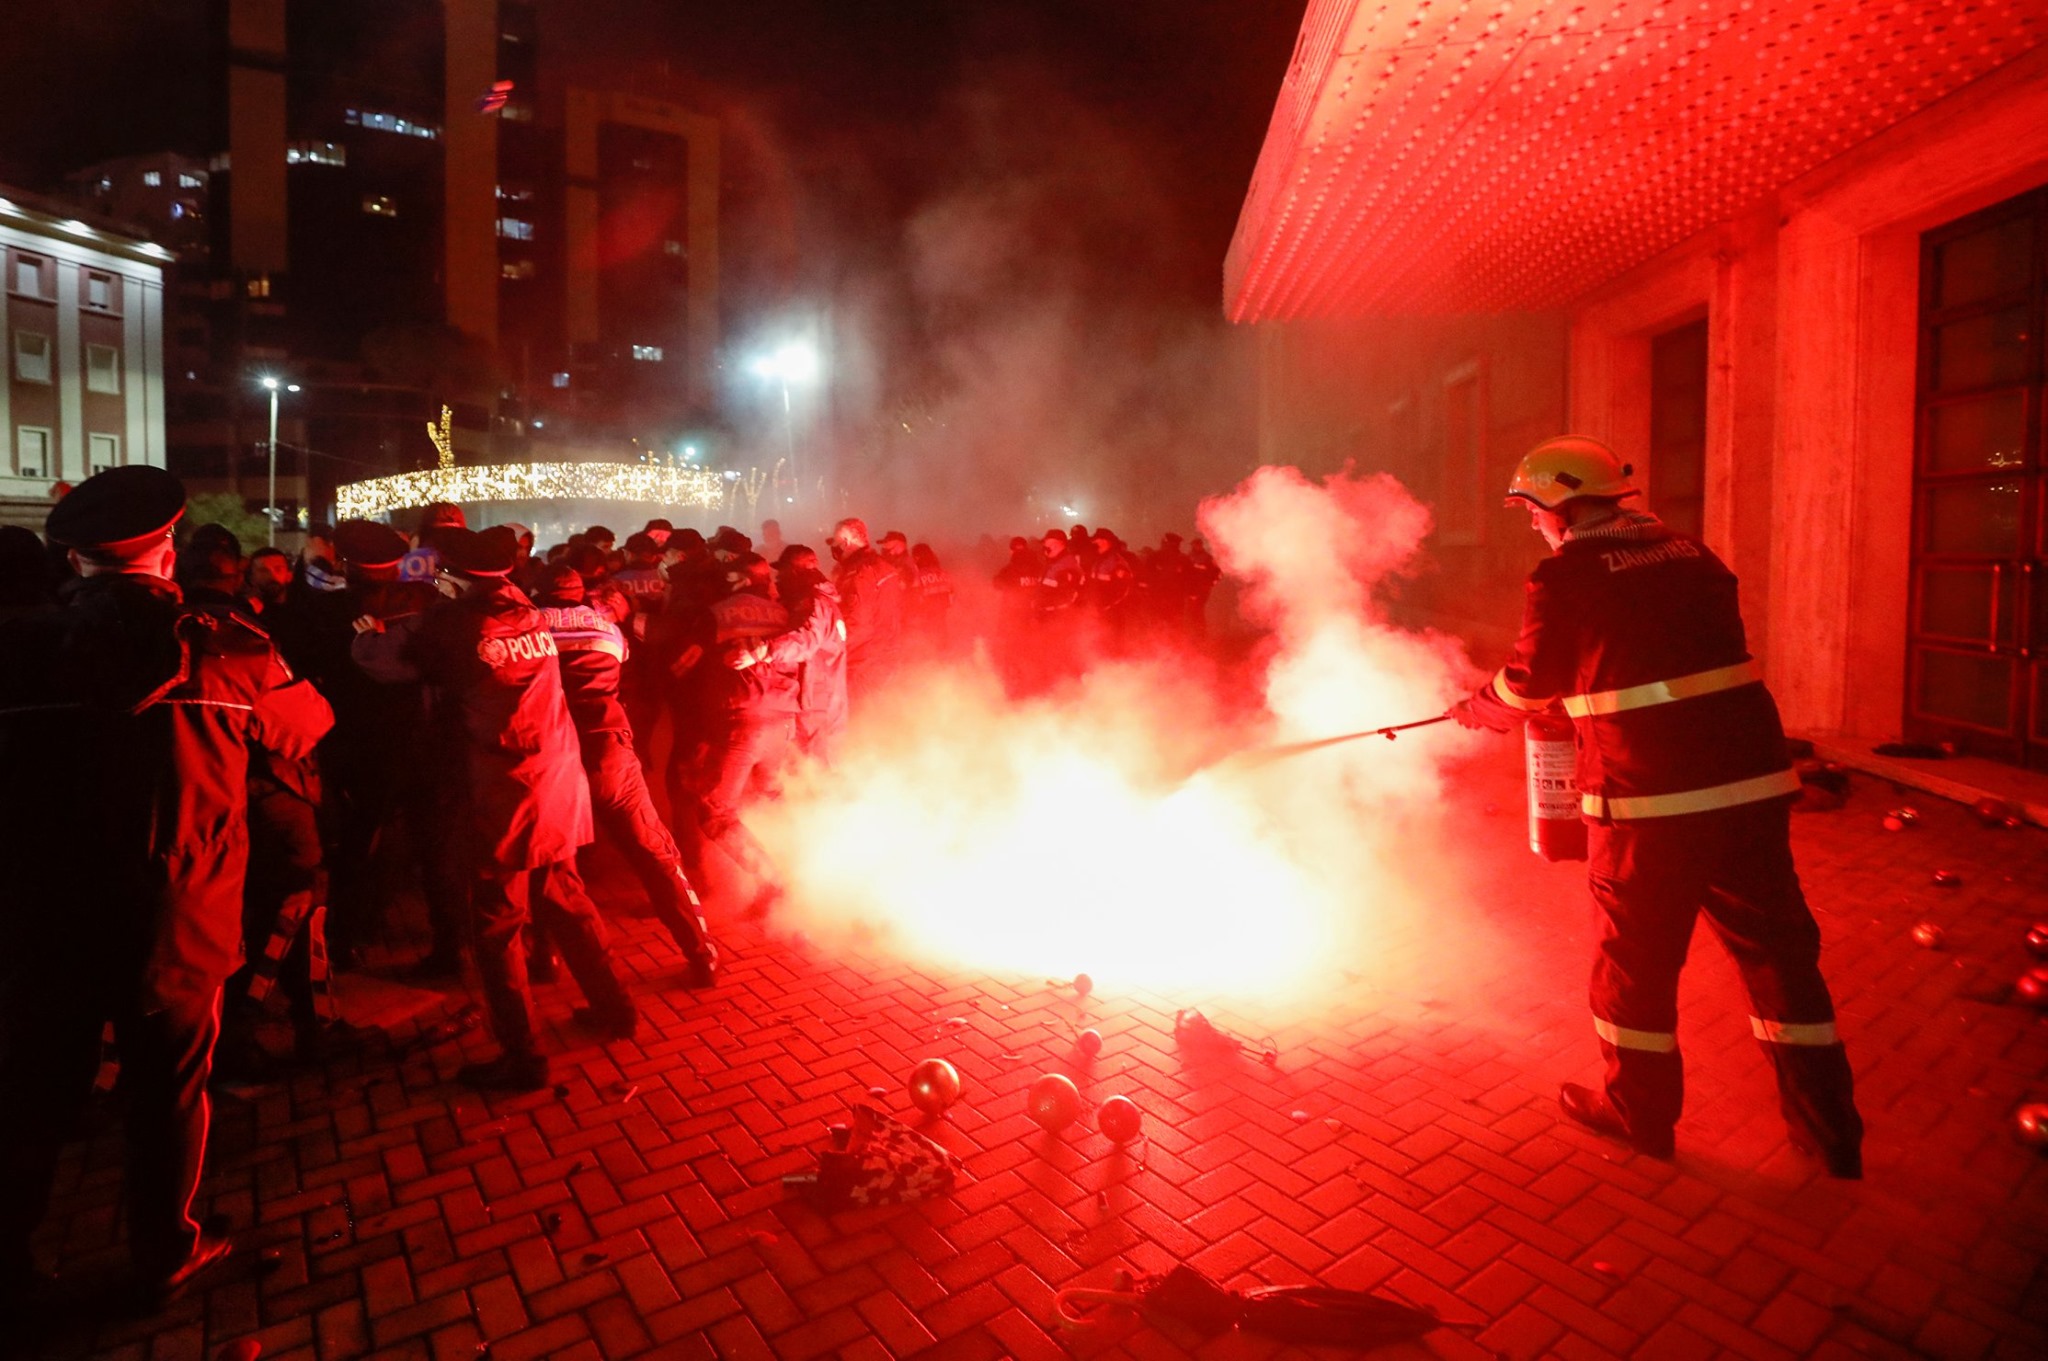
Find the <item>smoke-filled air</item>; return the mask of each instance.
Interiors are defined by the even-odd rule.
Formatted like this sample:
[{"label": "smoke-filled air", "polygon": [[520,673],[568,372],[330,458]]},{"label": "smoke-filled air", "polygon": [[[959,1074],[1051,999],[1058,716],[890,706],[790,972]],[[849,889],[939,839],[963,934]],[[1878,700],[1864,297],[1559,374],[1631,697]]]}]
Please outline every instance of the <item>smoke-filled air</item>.
[{"label": "smoke-filled air", "polygon": [[833,769],[802,774],[760,828],[790,880],[792,917],[816,938],[848,934],[914,957],[1014,976],[1090,974],[1100,985],[1269,1002],[1312,999],[1335,981],[1371,976],[1376,944],[1452,896],[1444,882],[1442,771],[1468,738],[1451,724],[1390,741],[1374,737],[1284,759],[1260,759],[1266,747],[1442,713],[1468,683],[1470,666],[1455,643],[1389,624],[1382,597],[1415,562],[1430,514],[1391,477],[1339,474],[1316,483],[1294,469],[1266,467],[1201,507],[1199,520],[1261,641],[1240,669],[1222,671],[1175,652],[1089,663],[1085,642],[1071,653],[1072,678],[1034,699],[1006,695],[999,660],[978,647],[972,660],[908,672],[868,714]]}]

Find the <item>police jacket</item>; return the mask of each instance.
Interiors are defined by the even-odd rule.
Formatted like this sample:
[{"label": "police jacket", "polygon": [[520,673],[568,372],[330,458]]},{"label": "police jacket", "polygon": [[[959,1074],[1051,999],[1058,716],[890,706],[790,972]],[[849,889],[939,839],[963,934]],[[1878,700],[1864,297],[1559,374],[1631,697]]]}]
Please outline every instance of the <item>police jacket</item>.
[{"label": "police jacket", "polygon": [[576,734],[565,702],[554,637],[529,599],[508,581],[487,579],[474,582],[463,595],[432,607],[411,626],[358,635],[354,647],[355,659],[372,675],[390,682],[422,677],[437,690],[465,738],[466,801],[477,855],[503,872],[527,869],[567,860],[593,839],[592,814]]},{"label": "police jacket", "polygon": [[1089,567],[1070,548],[1055,557],[1041,557],[1038,575],[1031,584],[1034,608],[1039,614],[1049,614],[1064,610],[1076,604],[1089,577]]},{"label": "police jacket", "polygon": [[623,623],[635,643],[647,640],[650,621],[665,609],[669,593],[669,583],[660,566],[625,567],[610,576],[609,581],[625,598],[631,606],[631,616]]},{"label": "police jacket", "polygon": [[308,758],[332,721],[327,703],[311,685],[295,678],[261,629],[241,616],[187,608],[173,583],[153,577],[110,574],[68,584],[59,607],[0,625],[0,801],[0,979],[14,966],[60,969],[88,965],[150,1010],[209,996],[239,964],[242,896],[248,846],[247,793],[251,749],[296,762]]},{"label": "police jacket", "polygon": [[629,721],[620,698],[621,669],[630,652],[620,627],[604,609],[585,604],[540,606],[540,614],[557,647],[562,684],[571,719],[579,735],[605,731],[631,732]]},{"label": "police jacket", "polygon": [[1573,535],[1528,580],[1521,634],[1513,657],[1473,699],[1473,711],[1499,728],[1558,703],[1575,720],[1578,776],[1585,816],[1603,820],[1632,820],[1712,811],[1798,794],[1778,711],[1746,646],[1735,577],[1707,547],[1643,513],[1627,513]]},{"label": "police jacket", "polygon": [[880,660],[893,655],[898,649],[906,596],[910,583],[873,548],[864,547],[848,554],[835,565],[833,583],[839,594],[842,617],[846,625],[848,665],[857,668],[869,660]]},{"label": "police jacket", "polygon": [[764,644],[789,630],[789,613],[778,601],[750,590],[741,590],[718,601],[711,608],[720,663],[706,667],[710,704],[730,722],[764,722],[791,717],[799,711],[798,679],[794,668],[776,665],[772,658],[742,666],[724,664],[725,658],[755,645]]},{"label": "police jacket", "polygon": [[829,582],[817,581],[807,594],[789,604],[790,629],[768,640],[770,664],[795,674],[798,706],[802,712],[835,715],[843,719],[849,710],[846,680],[846,630],[840,611],[837,591]]}]

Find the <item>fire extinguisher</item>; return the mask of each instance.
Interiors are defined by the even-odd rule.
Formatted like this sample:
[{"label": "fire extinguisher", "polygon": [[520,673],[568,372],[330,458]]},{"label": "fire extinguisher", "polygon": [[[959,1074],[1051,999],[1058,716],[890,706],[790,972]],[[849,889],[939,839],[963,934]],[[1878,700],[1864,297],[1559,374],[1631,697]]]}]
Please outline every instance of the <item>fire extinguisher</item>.
[{"label": "fire extinguisher", "polygon": [[1525,724],[1525,761],[1531,850],[1549,862],[1587,859],[1587,832],[1581,819],[1580,796],[1576,785],[1574,727],[1570,719],[1554,712],[1533,715]]}]

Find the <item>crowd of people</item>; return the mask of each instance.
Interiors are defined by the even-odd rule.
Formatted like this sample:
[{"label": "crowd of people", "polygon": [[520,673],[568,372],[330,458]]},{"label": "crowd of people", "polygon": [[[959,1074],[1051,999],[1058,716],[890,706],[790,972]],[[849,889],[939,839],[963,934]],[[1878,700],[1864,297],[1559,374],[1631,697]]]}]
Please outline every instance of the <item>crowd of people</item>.
[{"label": "crowd of people", "polygon": [[[0,814],[0,886],[17,909],[0,914],[0,1085],[18,1105],[0,1124],[0,1309],[31,1283],[29,1240],[47,1202],[57,1155],[113,1040],[126,1096],[129,1235],[139,1276],[163,1297],[226,1252],[191,1216],[204,1150],[209,1082],[264,1079],[291,1064],[318,1063],[351,1035],[332,1004],[327,978],[416,933],[428,944],[402,971],[422,986],[455,987],[472,960],[498,1055],[456,1074],[478,1089],[536,1091],[551,1083],[531,988],[566,967],[586,1002],[570,1019],[597,1040],[632,1039],[640,1018],[580,862],[600,838],[619,854],[682,955],[679,988],[712,987],[719,959],[698,895],[714,847],[738,874],[746,914],[768,915],[784,891],[773,860],[742,819],[793,761],[831,762],[850,720],[909,663],[967,643],[953,616],[957,585],[930,545],[844,518],[817,552],[764,523],[760,542],[727,525],[708,536],[657,517],[623,540],[595,524],[540,552],[522,525],[472,528],[456,505],[425,507],[412,534],[356,520],[309,534],[299,556],[243,546],[221,525],[183,525],[184,489],[163,470],[134,466],[96,475],[58,502],[43,536],[0,530],[0,763],[39,777],[9,782]],[[1174,629],[1197,634],[1218,569],[1199,540],[1133,551],[1109,529],[1012,539],[1009,560],[992,574],[991,645],[1012,661],[1061,653],[1083,627],[1114,644]],[[260,1024],[275,991],[286,997],[294,1052],[273,1054]],[[393,861],[425,902],[423,933],[394,918]],[[1007,671],[1022,686],[1043,678],[1021,663]]]}]

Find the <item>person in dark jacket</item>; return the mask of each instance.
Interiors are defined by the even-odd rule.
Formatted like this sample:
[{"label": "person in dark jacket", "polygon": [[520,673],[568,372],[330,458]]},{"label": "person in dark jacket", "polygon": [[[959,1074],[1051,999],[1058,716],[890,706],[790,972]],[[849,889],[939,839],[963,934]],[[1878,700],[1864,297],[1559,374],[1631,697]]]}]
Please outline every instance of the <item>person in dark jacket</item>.
[{"label": "person in dark jacket", "polygon": [[1591,892],[1603,920],[1591,989],[1593,1022],[1607,1066],[1604,1092],[1565,1083],[1559,1101],[1567,1118],[1657,1157],[1671,1157],[1683,1099],[1683,1071],[1676,1030],[1678,982],[1696,920],[1702,913],[1737,963],[1750,997],[1752,1030],[1776,1072],[1782,1110],[1795,1146],[1822,1159],[1835,1177],[1860,1178],[1863,1126],[1853,1100],[1853,1079],[1819,963],[1820,937],[1796,875],[1789,839],[1790,808],[1799,791],[1775,704],[1746,646],[1735,577],[1705,545],[1621,504],[1637,494],[1629,469],[1604,443],[1576,435],[1542,442],[1522,460],[1509,489],[1554,551],[1529,577],[1520,639],[1512,658],[1480,691],[1451,710],[1463,725],[1506,731],[1557,704],[1577,729],[1577,781],[1588,826]]},{"label": "person in dark jacket", "polygon": [[767,640],[769,662],[795,674],[798,706],[792,734],[800,752],[829,765],[846,727],[848,708],[846,673],[846,632],[835,587],[823,574],[815,551],[801,544],[787,546],[777,563],[776,594],[790,616],[790,630]]},{"label": "person in dark jacket", "polygon": [[634,736],[620,698],[622,665],[632,652],[620,626],[603,611],[583,603],[584,580],[574,568],[561,563],[545,570],[536,603],[555,642],[569,712],[576,729],[596,822],[620,850],[647,892],[649,902],[686,958],[688,987],[710,987],[715,979],[715,951],[704,925],[699,899],[683,867],[675,840],[657,813],[634,747]]},{"label": "person in dark jacket", "polygon": [[847,669],[849,692],[854,702],[879,688],[896,666],[910,581],[870,545],[867,525],[857,517],[840,520],[832,532],[828,547],[835,561],[833,577],[847,631]]},{"label": "person in dark jacket", "polygon": [[606,949],[604,929],[576,866],[576,853],[593,836],[590,798],[557,666],[555,641],[532,603],[507,580],[516,552],[509,531],[445,531],[440,547],[459,594],[421,616],[417,629],[369,628],[356,638],[355,657],[371,674],[385,679],[425,678],[454,706],[466,739],[466,800],[476,872],[473,901],[475,949],[493,1029],[504,1053],[494,1062],[466,1065],[458,1076],[472,1086],[535,1091],[549,1083],[549,1066],[537,1047],[524,941],[529,916],[538,913],[589,1003],[574,1019],[607,1040],[633,1037],[639,1018]]},{"label": "person in dark jacket", "polygon": [[263,633],[233,614],[187,609],[171,579],[172,528],[185,506],[183,486],[163,469],[132,464],[95,475],[59,502],[47,521],[49,539],[67,546],[80,578],[66,586],[60,607],[0,624],[0,768],[12,774],[0,784],[0,1093],[0,1314],[19,1306],[31,1278],[30,1236],[45,1210],[60,1148],[94,1081],[104,1023],[114,1024],[126,1096],[126,1211],[130,1253],[143,1286],[159,1299],[176,1293],[229,1250],[226,1240],[204,1233],[192,1212],[210,1119],[205,1089],[217,1035],[221,986],[240,958],[250,750],[307,757],[332,720],[318,691],[296,678]]},{"label": "person in dark jacket", "polygon": [[769,660],[768,642],[789,630],[789,613],[773,597],[771,568],[760,556],[747,552],[734,559],[735,590],[712,606],[713,635],[706,663],[705,696],[712,715],[708,744],[694,784],[694,809],[683,817],[679,841],[692,877],[702,881],[704,844],[715,844],[756,882],[749,915],[762,916],[783,893],[779,875],[764,849],[740,820],[741,807],[758,788],[771,786],[792,735],[798,704],[796,674]]}]

